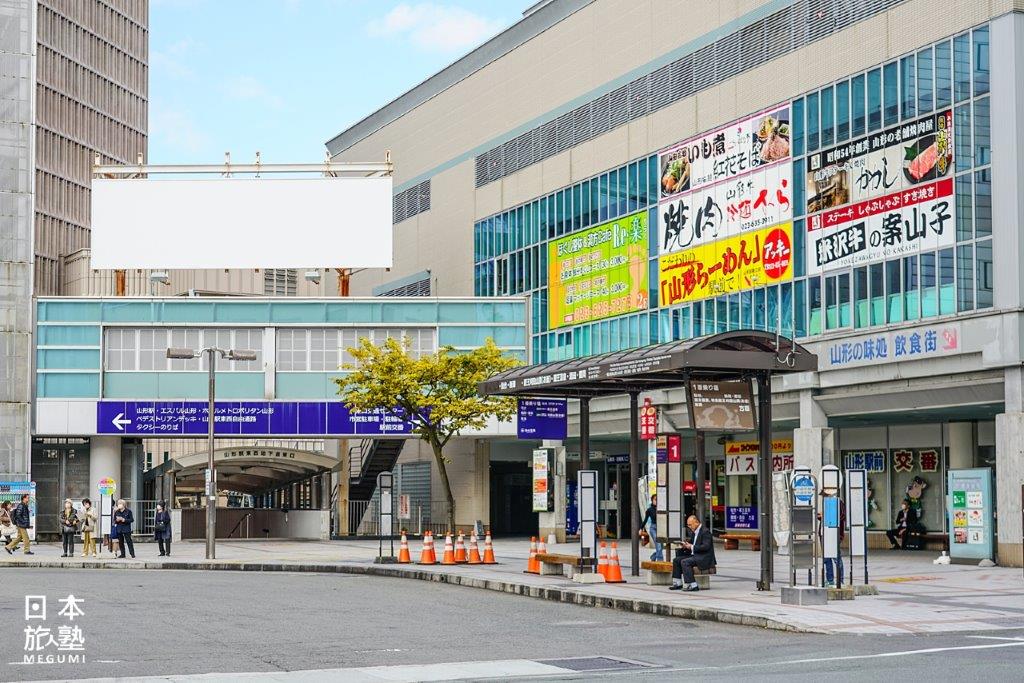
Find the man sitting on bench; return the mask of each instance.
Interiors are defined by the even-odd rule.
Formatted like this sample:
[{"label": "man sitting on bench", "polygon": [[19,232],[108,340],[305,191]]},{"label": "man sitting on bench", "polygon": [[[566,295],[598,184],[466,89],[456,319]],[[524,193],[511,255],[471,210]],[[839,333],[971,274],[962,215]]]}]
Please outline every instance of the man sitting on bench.
[{"label": "man sitting on bench", "polygon": [[692,542],[682,542],[682,547],[673,560],[672,583],[669,590],[685,590],[689,592],[699,591],[699,586],[694,577],[694,566],[704,571],[716,565],[713,540],[710,531],[705,530],[696,516],[691,515],[687,520],[687,526],[692,532]]}]

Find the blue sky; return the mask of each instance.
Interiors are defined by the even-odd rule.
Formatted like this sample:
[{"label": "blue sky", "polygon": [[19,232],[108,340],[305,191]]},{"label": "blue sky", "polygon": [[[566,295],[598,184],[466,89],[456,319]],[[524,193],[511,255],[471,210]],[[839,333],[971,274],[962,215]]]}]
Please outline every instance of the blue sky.
[{"label": "blue sky", "polygon": [[325,141],[461,56],[487,38],[516,21],[532,0],[439,0],[432,2],[385,0],[151,0],[149,163],[221,163],[226,150],[235,162],[252,162],[258,149],[265,163],[317,162],[323,159]]}]

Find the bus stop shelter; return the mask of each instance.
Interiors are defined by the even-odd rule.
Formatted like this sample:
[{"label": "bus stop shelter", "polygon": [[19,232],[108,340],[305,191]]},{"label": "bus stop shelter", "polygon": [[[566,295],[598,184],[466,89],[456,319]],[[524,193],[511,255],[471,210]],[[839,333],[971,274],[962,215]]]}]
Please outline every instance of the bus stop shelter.
[{"label": "bus stop shelter", "polygon": [[[481,395],[572,398],[579,400],[580,469],[588,469],[590,444],[589,403],[592,398],[625,394],[629,397],[630,423],[629,475],[632,487],[638,481],[640,452],[639,423],[639,394],[646,392],[684,387],[692,380],[719,382],[735,380],[757,382],[757,428],[759,440],[759,526],[761,545],[761,577],[757,588],[769,591],[772,579],[771,488],[771,379],[774,374],[817,371],[817,357],[790,339],[759,330],[737,330],[707,337],[661,344],[589,357],[516,368],[493,376],[479,385]],[[704,524],[704,458],[701,433],[698,429],[697,468],[697,513]],[[631,507],[631,527],[633,540],[639,535],[640,511],[634,503]],[[632,575],[639,576],[639,543],[632,542]]]}]

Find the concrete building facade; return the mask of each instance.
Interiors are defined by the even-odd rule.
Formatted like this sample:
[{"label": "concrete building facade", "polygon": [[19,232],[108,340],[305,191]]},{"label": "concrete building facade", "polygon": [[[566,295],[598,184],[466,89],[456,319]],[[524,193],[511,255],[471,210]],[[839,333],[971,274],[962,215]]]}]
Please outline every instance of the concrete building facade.
[{"label": "concrete building facade", "polygon": [[[367,294],[429,276],[438,295],[529,296],[533,362],[548,362],[743,328],[775,330],[819,354],[819,372],[777,380],[773,428],[790,457],[779,465],[869,467],[873,493],[871,528],[885,530],[904,498],[919,508],[924,527],[958,545],[977,536],[947,515],[949,471],[988,467],[995,483],[997,515],[983,531],[996,534],[1000,564],[1022,564],[1021,493],[1024,482],[1024,398],[1021,339],[1024,151],[1024,3],[1019,0],[952,0],[939,13],[931,0],[729,0],[716,3],[614,0],[553,0],[530,7],[519,22],[326,143],[336,160],[371,159],[390,149],[396,162],[394,268],[355,274],[352,293]],[[732,470],[730,452],[752,435],[731,434],[709,444],[715,527],[747,528],[751,515],[750,480]],[[615,455],[625,452],[626,401],[606,400],[592,405],[594,447],[609,456],[604,489],[611,502]],[[681,437],[685,458],[694,448],[682,394],[651,396],[661,409],[661,431]],[[517,444],[491,444],[490,461],[525,462]]]}]

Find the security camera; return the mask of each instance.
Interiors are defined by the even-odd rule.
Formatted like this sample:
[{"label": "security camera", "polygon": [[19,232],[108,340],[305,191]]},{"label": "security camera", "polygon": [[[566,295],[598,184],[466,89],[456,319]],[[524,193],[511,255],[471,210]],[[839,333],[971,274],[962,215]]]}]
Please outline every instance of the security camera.
[{"label": "security camera", "polygon": [[319,284],[321,279],[321,274],[319,270],[309,270],[304,273],[304,279],[309,282],[315,284]]}]

